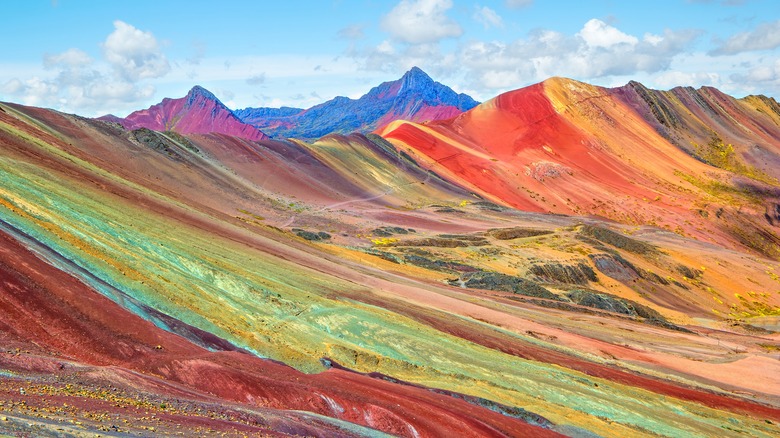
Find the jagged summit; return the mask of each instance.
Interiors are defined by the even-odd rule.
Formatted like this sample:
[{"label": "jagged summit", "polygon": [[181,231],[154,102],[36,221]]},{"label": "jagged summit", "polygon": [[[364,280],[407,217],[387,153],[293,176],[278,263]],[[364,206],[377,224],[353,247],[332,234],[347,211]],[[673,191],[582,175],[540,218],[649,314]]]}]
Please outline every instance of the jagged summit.
[{"label": "jagged summit", "polygon": [[187,103],[190,104],[196,99],[201,98],[208,100],[212,100],[217,102],[224,107],[224,105],[213,93],[199,85],[195,85],[188,93],[186,97],[187,97]]},{"label": "jagged summit", "polygon": [[447,86],[435,81],[419,67],[413,67],[402,76],[399,80],[386,82],[374,88],[361,98],[369,97],[373,98],[393,96],[397,98],[408,99],[417,99],[429,105],[447,105],[455,107],[462,111],[467,111],[479,103],[466,94],[458,94]]},{"label": "jagged summit", "polygon": [[434,80],[422,70],[418,67],[414,67],[404,74],[401,79],[401,87],[398,92],[400,93],[410,89],[424,89],[428,87],[433,86],[436,84]]},{"label": "jagged summit", "polygon": [[411,77],[422,77],[430,79],[430,76],[426,73],[420,68],[416,66],[414,66],[402,76],[404,77],[402,78]]},{"label": "jagged summit", "polygon": [[135,111],[123,119],[114,117],[105,116],[100,119],[118,122],[128,129],[146,128],[159,131],[171,130],[184,134],[197,134],[220,133],[252,140],[261,140],[267,137],[263,132],[256,128],[243,122],[212,93],[198,84],[192,88],[185,97],[177,99],[165,99],[161,102],[145,110]]},{"label": "jagged summit", "polygon": [[315,139],[331,133],[371,132],[396,120],[407,120],[419,122],[452,118],[476,106],[478,103],[468,95],[457,93],[447,86],[435,81],[419,67],[413,67],[397,80],[385,82],[375,87],[357,100],[341,96],[324,103],[287,116],[282,115],[278,109],[262,108],[248,108],[235,112],[238,117],[275,137],[292,137],[308,139]]}]

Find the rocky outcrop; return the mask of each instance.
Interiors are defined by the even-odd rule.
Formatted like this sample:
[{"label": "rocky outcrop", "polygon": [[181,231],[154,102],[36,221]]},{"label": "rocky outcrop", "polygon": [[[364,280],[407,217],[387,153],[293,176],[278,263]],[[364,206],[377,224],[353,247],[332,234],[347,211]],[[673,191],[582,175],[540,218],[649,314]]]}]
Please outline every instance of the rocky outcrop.
[{"label": "rocky outcrop", "polygon": [[657,249],[652,245],[626,236],[606,228],[597,226],[585,225],[580,230],[581,235],[590,237],[602,243],[630,252],[642,255],[646,255],[656,253]]},{"label": "rocky outcrop", "polygon": [[538,281],[546,283],[557,283],[568,284],[585,285],[589,282],[597,282],[598,278],[593,269],[586,263],[581,262],[574,265],[555,263],[539,264],[533,265],[529,268],[529,272],[535,276]]},{"label": "rocky outcrop", "polygon": [[461,285],[466,288],[481,289],[509,292],[516,294],[532,297],[542,298],[554,300],[562,300],[562,298],[534,282],[523,278],[499,273],[483,271],[464,274],[460,279],[451,281],[450,284],[457,285]]},{"label": "rocky outcrop", "polygon": [[331,235],[327,233],[322,231],[318,232],[315,232],[297,228],[291,229],[297,236],[310,241],[320,241],[327,240],[331,239]]},{"label": "rocky outcrop", "polygon": [[387,226],[381,227],[372,230],[371,235],[379,237],[389,237],[397,234],[406,235],[410,233],[410,232],[414,234],[415,230],[410,228],[403,228],[395,226]]},{"label": "rocky outcrop", "polygon": [[393,243],[393,246],[435,247],[450,248],[476,246],[485,246],[489,244],[488,240],[480,236],[464,235],[443,234],[434,237],[404,240]]},{"label": "rocky outcrop", "polygon": [[512,228],[504,228],[488,230],[487,234],[492,237],[499,240],[508,240],[552,234],[552,231],[546,230],[517,227]]},{"label": "rocky outcrop", "polygon": [[630,300],[618,297],[608,294],[584,290],[572,290],[567,295],[570,300],[579,305],[637,318],[641,318],[644,322],[679,331],[690,332],[689,330],[670,323],[659,313],[653,309]]}]

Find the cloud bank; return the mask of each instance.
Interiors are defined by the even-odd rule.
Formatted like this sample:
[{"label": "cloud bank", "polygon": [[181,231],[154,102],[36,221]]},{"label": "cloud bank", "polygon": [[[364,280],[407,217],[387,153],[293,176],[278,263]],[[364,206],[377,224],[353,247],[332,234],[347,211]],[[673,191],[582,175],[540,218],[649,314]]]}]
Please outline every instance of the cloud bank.
[{"label": "cloud bank", "polygon": [[67,111],[92,112],[117,108],[145,101],[154,94],[155,88],[148,80],[164,77],[172,69],[156,38],[149,32],[142,31],[127,23],[118,20],[113,23],[114,29],[101,45],[103,59],[95,60],[80,49],[72,48],[61,53],[44,55],[42,62],[45,71],[51,74],[45,77],[13,78],[1,86],[4,93],[17,98],[24,104],[38,106],[53,106]]}]

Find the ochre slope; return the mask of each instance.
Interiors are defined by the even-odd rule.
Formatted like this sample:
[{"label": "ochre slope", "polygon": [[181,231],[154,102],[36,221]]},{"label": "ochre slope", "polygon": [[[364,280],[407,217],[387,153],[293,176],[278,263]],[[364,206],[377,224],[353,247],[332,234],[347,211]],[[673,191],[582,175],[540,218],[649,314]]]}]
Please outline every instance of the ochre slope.
[{"label": "ochre slope", "polygon": [[[774,99],[763,96],[749,96],[742,99],[736,99],[712,87],[703,87],[697,90],[690,87],[678,87],[668,91],[650,90],[635,82],[609,91],[633,107],[661,133],[674,144],[714,166],[724,167],[728,170],[740,170],[735,168],[736,160],[743,162],[758,171],[756,175],[765,174],[770,178],[779,178],[778,165],[780,161],[780,108]],[[734,161],[730,162],[716,156],[713,149],[721,143],[734,146]]]}]

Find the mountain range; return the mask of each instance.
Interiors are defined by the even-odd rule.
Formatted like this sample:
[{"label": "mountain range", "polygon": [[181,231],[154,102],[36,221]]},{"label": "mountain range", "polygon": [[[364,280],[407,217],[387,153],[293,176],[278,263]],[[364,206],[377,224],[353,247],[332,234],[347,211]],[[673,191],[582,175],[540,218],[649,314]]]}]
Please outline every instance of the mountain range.
[{"label": "mountain range", "polygon": [[95,119],[12,103],[0,103],[0,412],[0,432],[17,435],[104,434],[126,435],[433,436],[777,436],[780,431],[780,278],[780,104],[766,96],[731,97],[711,87],[652,90],[636,82],[608,89],[560,77],[508,92],[475,106],[414,68],[398,81],[381,84],[359,99],[338,98],[307,110],[287,108],[232,111],[203,87],[122,118]]},{"label": "mountain range", "polygon": [[331,133],[348,134],[352,132],[370,132],[382,127],[393,121],[402,119],[417,122],[451,118],[478,105],[469,95],[455,93],[451,88],[433,80],[419,68],[413,67],[398,80],[383,83],[356,100],[345,97],[339,97],[305,110],[286,109],[280,113],[268,108],[247,108],[234,112],[240,119],[265,131],[276,138],[292,138],[315,139]]},{"label": "mountain range", "polygon": [[452,89],[433,80],[419,68],[414,67],[397,80],[383,83],[356,100],[345,97],[339,97],[307,109],[285,107],[279,108],[249,108],[232,111],[219,101],[213,94],[199,86],[194,87],[183,99],[166,99],[148,109],[134,112],[123,119],[112,115],[104,116],[100,119],[119,123],[129,130],[142,127],[159,131],[171,130],[184,134],[218,132],[257,141],[268,136],[281,139],[294,138],[313,140],[332,133],[348,134],[354,132],[368,133],[393,121],[401,119],[417,122],[451,118],[479,104],[467,95],[455,93]]}]

